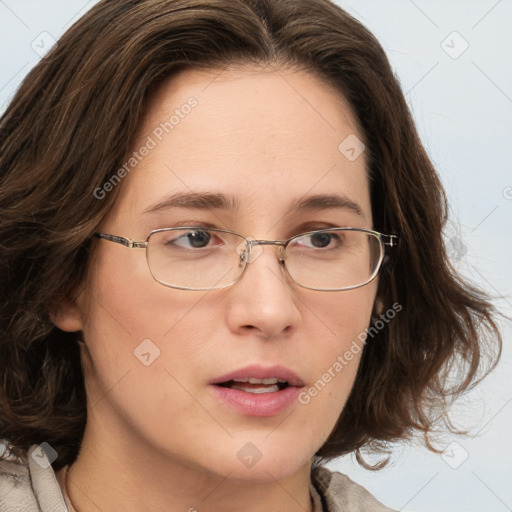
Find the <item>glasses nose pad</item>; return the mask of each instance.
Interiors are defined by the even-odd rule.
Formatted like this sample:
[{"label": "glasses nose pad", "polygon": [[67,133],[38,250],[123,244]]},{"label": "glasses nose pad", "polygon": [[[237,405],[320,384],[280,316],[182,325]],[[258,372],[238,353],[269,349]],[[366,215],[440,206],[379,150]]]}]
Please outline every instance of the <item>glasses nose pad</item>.
[{"label": "glasses nose pad", "polygon": [[239,268],[241,268],[245,265],[248,260],[250,256],[250,249],[249,245],[246,240],[243,240],[243,241],[239,243],[235,250],[235,252],[239,255],[238,264]]},{"label": "glasses nose pad", "polygon": [[261,251],[261,248],[258,244],[254,244],[252,239],[248,238],[243,240],[236,248],[236,252],[239,256],[239,268],[243,267],[248,263],[252,262],[257,256],[254,252],[254,246],[258,247]]},{"label": "glasses nose pad", "polygon": [[240,256],[239,261],[239,269],[246,264],[254,262],[262,253],[263,249],[259,243],[255,239],[251,238],[247,238],[238,245],[236,249],[237,254]]},{"label": "glasses nose pad", "polygon": [[240,253],[239,264],[239,268],[240,268],[244,267],[248,262],[249,264],[250,256],[250,247],[246,243],[246,247],[244,251]]},{"label": "glasses nose pad", "polygon": [[278,256],[279,262],[283,267],[285,266],[286,256],[286,250],[285,246],[281,245],[278,248]]}]

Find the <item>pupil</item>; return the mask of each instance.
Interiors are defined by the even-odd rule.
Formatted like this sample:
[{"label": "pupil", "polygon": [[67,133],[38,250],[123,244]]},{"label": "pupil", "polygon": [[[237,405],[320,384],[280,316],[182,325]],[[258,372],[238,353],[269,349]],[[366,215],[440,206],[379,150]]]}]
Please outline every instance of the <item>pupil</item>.
[{"label": "pupil", "polygon": [[187,235],[191,246],[197,248],[205,247],[208,243],[211,238],[211,236],[208,232],[204,231],[197,231]]},{"label": "pupil", "polygon": [[313,235],[312,236],[312,245],[316,247],[324,247],[328,246],[331,240],[331,234],[323,232],[321,233],[317,233]]}]

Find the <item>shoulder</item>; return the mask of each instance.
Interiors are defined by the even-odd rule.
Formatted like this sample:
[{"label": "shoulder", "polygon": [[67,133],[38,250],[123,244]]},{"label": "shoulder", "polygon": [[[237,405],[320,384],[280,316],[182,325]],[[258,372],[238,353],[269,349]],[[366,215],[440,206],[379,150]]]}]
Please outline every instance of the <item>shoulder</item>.
[{"label": "shoulder", "polygon": [[33,445],[19,458],[9,453],[4,440],[0,440],[0,510],[12,511],[19,510],[26,512],[68,512],[53,469],[45,453],[39,445]]},{"label": "shoulder", "polygon": [[332,472],[328,469],[324,467],[315,467],[312,472],[312,481],[322,498],[324,505],[329,512],[394,512],[393,510],[385,506],[369,493],[365,488],[354,482],[347,476],[338,472]]}]

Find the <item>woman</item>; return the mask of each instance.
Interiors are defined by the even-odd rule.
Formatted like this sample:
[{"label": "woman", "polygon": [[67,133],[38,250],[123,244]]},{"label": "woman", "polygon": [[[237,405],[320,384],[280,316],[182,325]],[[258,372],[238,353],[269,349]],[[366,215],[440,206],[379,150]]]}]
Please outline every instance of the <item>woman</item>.
[{"label": "woman", "polygon": [[[501,342],[491,306],[480,293],[463,282],[449,265],[441,236],[446,206],[440,181],[420,142],[398,84],[380,45],[362,25],[326,0],[304,1],[108,0],[99,3],[62,37],[55,49],[30,73],[0,122],[1,330],[0,437],[10,444],[0,465],[1,505],[8,510],[237,510],[390,511],[344,475],[329,472],[321,464],[341,455],[368,449],[385,453],[388,445],[420,431],[428,440],[450,400],[469,388],[496,362]],[[458,364],[457,382],[446,371]]]}]

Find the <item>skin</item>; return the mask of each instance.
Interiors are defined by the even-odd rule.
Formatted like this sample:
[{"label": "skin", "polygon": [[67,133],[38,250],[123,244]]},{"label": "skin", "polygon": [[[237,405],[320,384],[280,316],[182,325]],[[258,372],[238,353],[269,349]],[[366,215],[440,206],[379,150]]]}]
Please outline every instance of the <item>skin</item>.
[{"label": "skin", "polygon": [[[277,416],[258,418],[245,416],[212,396],[208,381],[249,364],[283,364],[302,378],[307,388],[316,382],[369,324],[378,281],[351,291],[325,292],[304,289],[293,283],[279,267],[276,248],[268,245],[233,287],[209,292],[177,290],[160,285],[150,275],[143,249],[132,249],[97,239],[89,276],[75,303],[62,305],[54,319],[56,325],[66,331],[83,331],[81,347],[87,394],[88,420],[80,455],[69,471],[68,490],[78,511],[239,511],[241,503],[245,512],[276,510],[288,512],[311,510],[309,487],[312,458],[332,431],[351,390],[359,363],[360,353],[306,406],[297,402]],[[351,133],[363,139],[347,101],[306,71],[231,67],[222,71],[183,71],[163,84],[152,99],[134,147],[141,147],[155,128],[193,95],[199,103],[124,179],[114,206],[97,230],[142,241],[151,230],[205,221],[255,239],[282,240],[301,232],[333,226],[373,227],[365,154],[350,162],[337,147]],[[144,215],[145,208],[178,191],[221,192],[234,196],[240,203],[238,210],[177,208]],[[290,209],[291,202],[304,196],[334,193],[345,195],[361,207],[362,216],[344,207],[298,213]],[[148,337],[160,350],[160,356],[146,367],[134,355],[134,350]],[[250,441],[263,454],[251,469],[242,464],[236,453]]]}]

